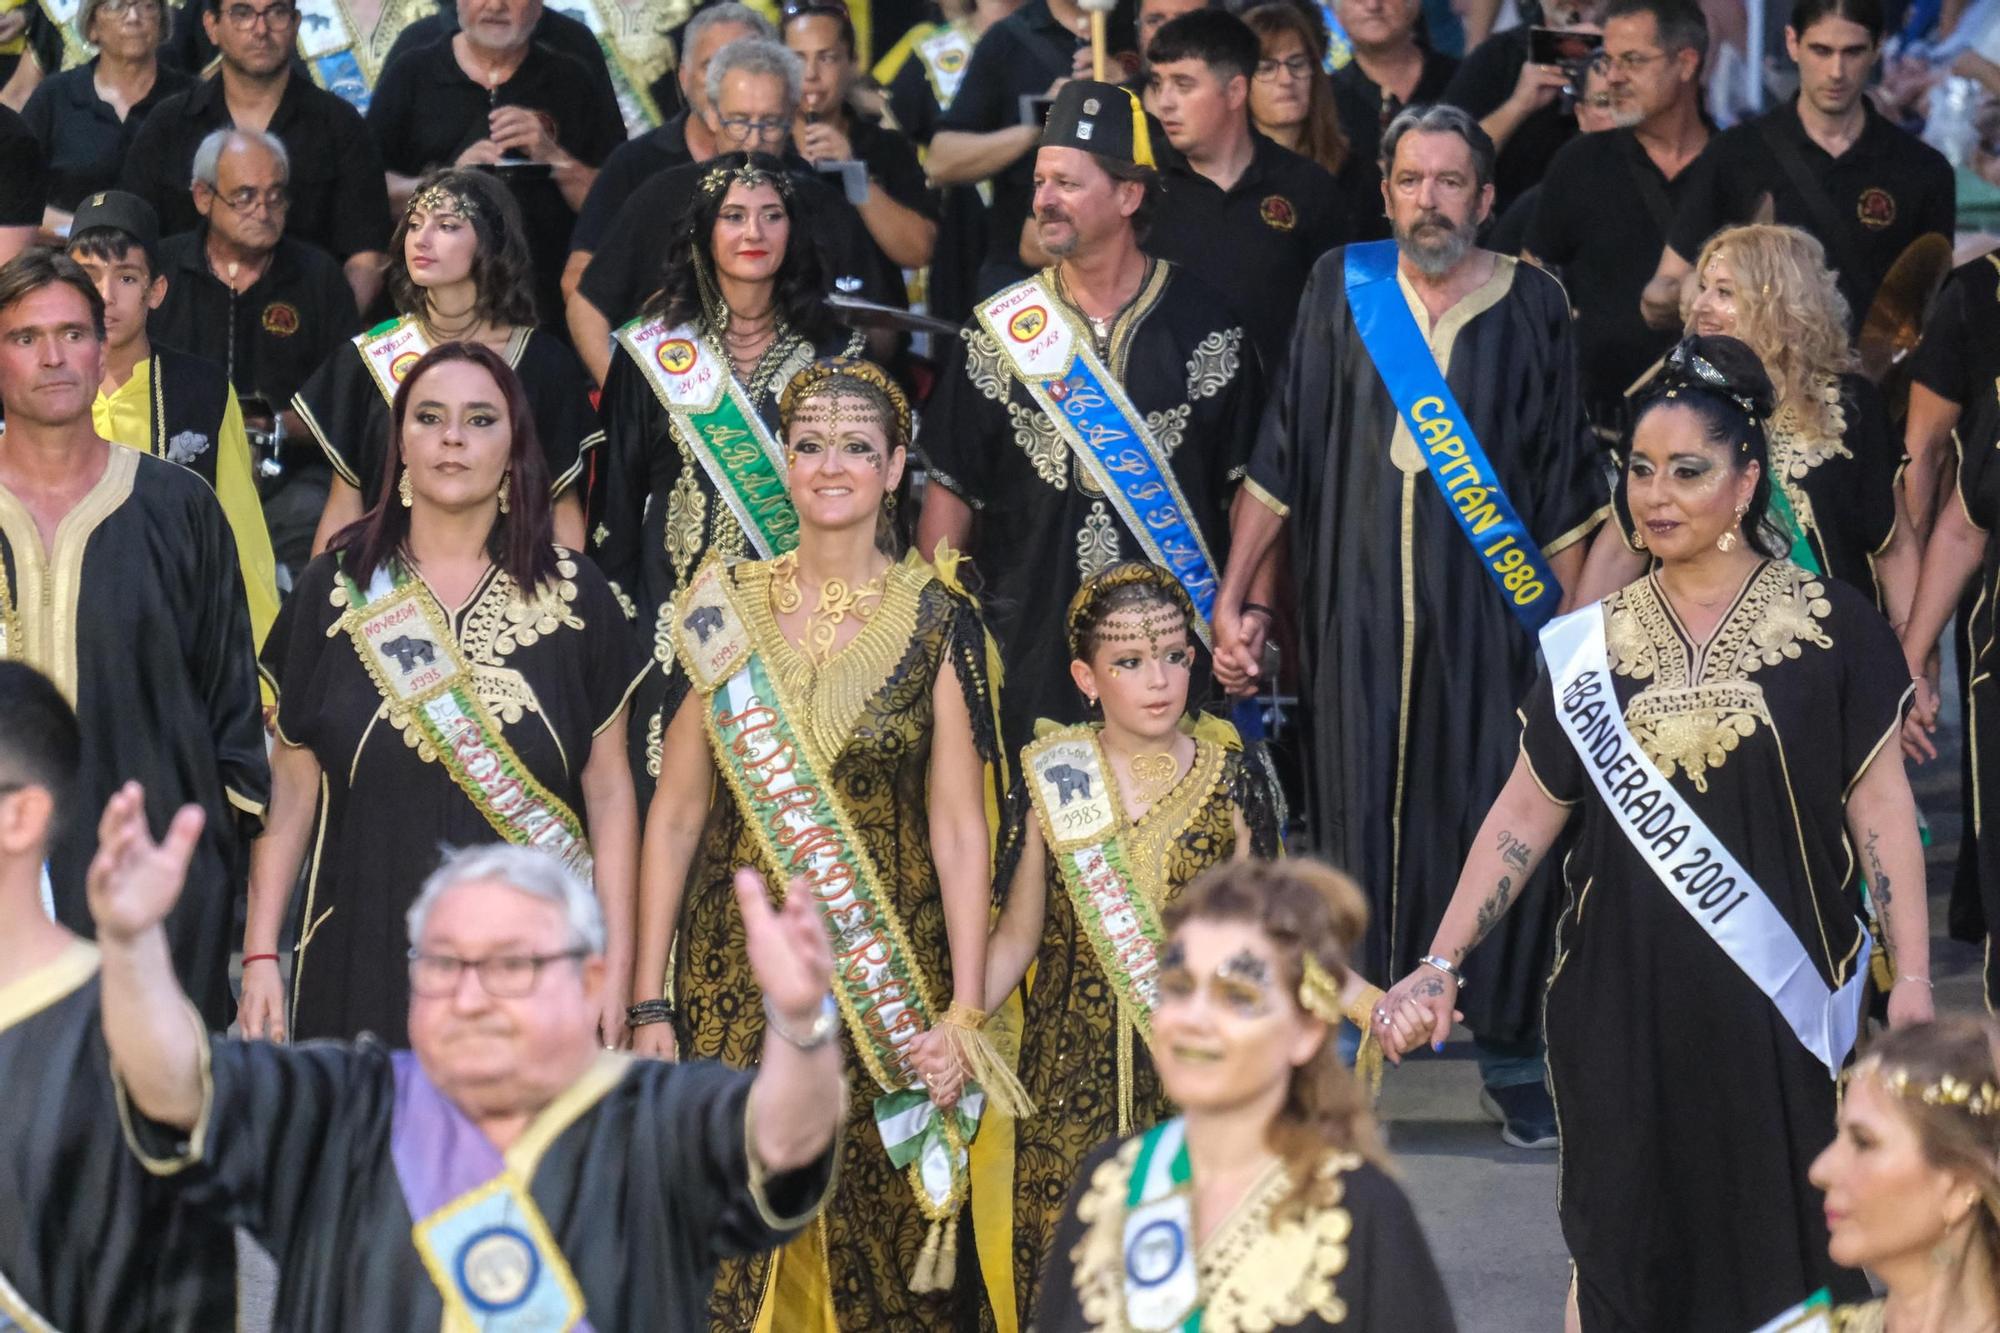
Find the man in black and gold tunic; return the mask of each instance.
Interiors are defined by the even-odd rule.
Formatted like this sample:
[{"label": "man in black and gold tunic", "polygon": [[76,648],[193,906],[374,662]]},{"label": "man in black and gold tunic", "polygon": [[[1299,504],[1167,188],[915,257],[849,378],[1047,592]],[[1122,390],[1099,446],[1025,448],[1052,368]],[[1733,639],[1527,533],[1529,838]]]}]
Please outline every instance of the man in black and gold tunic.
[{"label": "man in black and gold tunic", "polygon": [[1187,271],[1140,250],[1160,189],[1145,117],[1133,95],[1113,85],[1080,80],[1066,84],[1051,111],[1036,162],[1035,220],[1040,241],[1057,263],[981,302],[950,352],[917,443],[930,479],[917,539],[927,554],[942,540],[971,555],[1007,672],[1001,719],[1009,751],[1029,742],[1035,718],[1085,721],[1085,702],[1069,679],[1062,617],[1082,580],[1122,560],[1147,559],[1173,569],[1206,621],[1226,555],[1228,504],[1249,458],[1264,383],[1257,354],[1221,297]]}]

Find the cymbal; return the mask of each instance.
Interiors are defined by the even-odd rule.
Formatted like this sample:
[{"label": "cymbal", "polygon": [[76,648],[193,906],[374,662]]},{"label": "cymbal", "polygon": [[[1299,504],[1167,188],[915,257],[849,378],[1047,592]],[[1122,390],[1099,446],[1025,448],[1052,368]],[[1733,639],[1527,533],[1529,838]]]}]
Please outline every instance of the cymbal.
[{"label": "cymbal", "polygon": [[948,320],[870,301],[835,291],[827,299],[836,316],[844,323],[860,329],[886,329],[914,334],[929,334],[955,337],[960,331],[961,325]]},{"label": "cymbal", "polygon": [[1856,343],[1864,375],[1880,385],[1894,366],[1918,344],[1928,310],[1953,266],[1952,244],[1946,237],[1933,233],[1918,237],[1896,260],[1881,283],[1864,321]]}]

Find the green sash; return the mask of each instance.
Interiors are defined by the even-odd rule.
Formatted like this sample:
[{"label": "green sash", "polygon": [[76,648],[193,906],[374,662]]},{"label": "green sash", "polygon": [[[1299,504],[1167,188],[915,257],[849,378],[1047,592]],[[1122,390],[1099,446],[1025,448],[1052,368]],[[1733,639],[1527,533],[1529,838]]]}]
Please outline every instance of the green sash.
[{"label": "green sash", "polygon": [[784,454],[714,345],[692,324],[669,329],[660,320],[634,320],[615,334],[647,379],[686,444],[762,559],[769,559],[795,548],[799,522],[788,493]]},{"label": "green sash", "polygon": [[1085,934],[1124,1011],[1146,1042],[1152,1039],[1150,1015],[1157,1002],[1157,982],[1165,934],[1155,905],[1136,881],[1120,838],[1123,823],[1094,727],[1064,728],[1041,738],[1023,750],[1030,797]]},{"label": "green sash", "polygon": [[1770,490],[1770,505],[1790,543],[1789,560],[1816,575],[1824,573],[1812,548],[1803,523],[1799,519],[1781,479],[1774,476]]},{"label": "green sash", "polygon": [[351,608],[342,619],[360,658],[389,707],[390,720],[399,727],[413,724],[462,791],[499,835],[511,843],[539,848],[559,858],[587,883],[592,882],[592,861],[584,826],[564,802],[538,782],[509,745],[477,690],[444,614],[422,581],[410,579],[399,561],[376,570],[366,595],[344,572],[340,577]]}]

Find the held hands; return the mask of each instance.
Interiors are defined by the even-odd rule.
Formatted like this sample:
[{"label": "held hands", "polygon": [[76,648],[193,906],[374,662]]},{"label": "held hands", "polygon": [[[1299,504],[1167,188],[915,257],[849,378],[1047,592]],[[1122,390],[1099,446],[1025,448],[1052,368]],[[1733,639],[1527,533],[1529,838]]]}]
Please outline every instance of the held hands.
[{"label": "held hands", "polygon": [[922,1077],[933,1104],[942,1109],[950,1109],[962,1095],[965,1078],[965,1069],[955,1044],[939,1027],[935,1026],[916,1037],[911,1046],[912,1062]]},{"label": "held hands", "polygon": [[101,941],[127,945],[161,925],[179,898],[191,859],[205,824],[205,813],[200,806],[186,805],[176,813],[162,842],[154,843],[148,830],[142,787],[129,781],[107,803],[99,825],[99,847],[87,871],[87,898]]},{"label": "held hands", "polygon": [[1900,740],[1905,756],[1913,762],[1921,764],[1938,757],[1934,740],[1941,703],[1933,654],[1931,659],[1922,669],[1912,668],[1914,695],[1911,707],[1904,720]]},{"label": "held hands", "polygon": [[240,1036],[246,1040],[263,1039],[282,1044],[289,1040],[286,1027],[282,977],[275,961],[261,960],[244,965],[237,1020]]},{"label": "held hands", "polygon": [[783,906],[772,908],[764,878],[756,871],[745,866],[735,873],[735,889],[745,928],[746,949],[751,968],[767,1002],[787,1028],[800,1032],[810,1028],[820,1015],[822,1001],[830,990],[833,971],[832,948],[811,898],[811,889],[803,878],[793,880]]},{"label": "held hands", "polygon": [[1215,612],[1214,671],[1217,681],[1233,697],[1253,697],[1261,683],[1263,657],[1269,629],[1268,617],[1260,611],[1245,611],[1237,607],[1224,608],[1219,603]]},{"label": "held hands", "polygon": [[1384,995],[1374,1011],[1373,1030],[1387,1058],[1399,1065],[1401,1057],[1427,1044],[1438,1050],[1461,1015],[1455,1008],[1459,988],[1456,980],[1436,969],[1422,963]]}]

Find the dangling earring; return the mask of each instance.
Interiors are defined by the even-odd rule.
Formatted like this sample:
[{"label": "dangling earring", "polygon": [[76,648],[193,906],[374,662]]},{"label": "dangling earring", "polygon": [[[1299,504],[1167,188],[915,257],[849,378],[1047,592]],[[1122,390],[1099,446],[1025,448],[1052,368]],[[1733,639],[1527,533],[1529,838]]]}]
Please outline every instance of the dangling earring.
[{"label": "dangling earring", "polygon": [[1638,551],[1644,551],[1648,549],[1646,535],[1643,529],[1634,524],[1632,544]]},{"label": "dangling earring", "polygon": [[407,509],[412,507],[414,498],[413,485],[410,473],[406,466],[401,472],[398,480],[397,489],[401,505]]},{"label": "dangling earring", "polygon": [[892,491],[885,494],[884,509],[888,514],[893,515],[897,507],[898,502],[895,493]]},{"label": "dangling earring", "polygon": [[498,510],[501,515],[507,515],[510,511],[509,499],[511,471],[504,473],[497,494]]},{"label": "dangling earring", "polygon": [[1734,512],[1736,526],[1724,532],[1718,539],[1716,545],[1719,550],[1725,552],[1733,550],[1738,541],[1737,530],[1740,526],[1747,511],[1747,503],[1738,506]]}]

